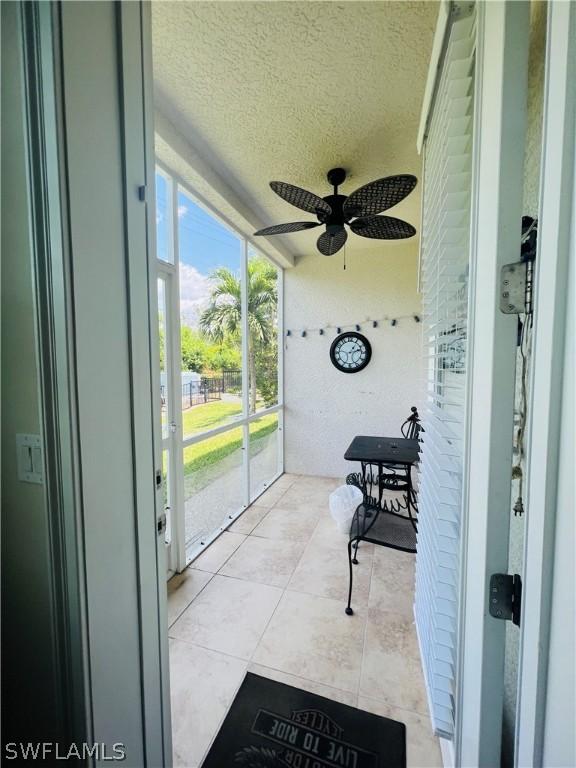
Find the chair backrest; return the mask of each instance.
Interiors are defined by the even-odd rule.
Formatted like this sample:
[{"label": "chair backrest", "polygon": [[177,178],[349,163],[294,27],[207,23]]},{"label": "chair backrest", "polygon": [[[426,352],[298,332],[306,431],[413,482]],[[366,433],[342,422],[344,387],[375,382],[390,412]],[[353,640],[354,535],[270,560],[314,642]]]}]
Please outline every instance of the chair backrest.
[{"label": "chair backrest", "polygon": [[418,440],[420,433],[423,429],[420,421],[418,412],[416,406],[411,406],[411,414],[401,426],[401,433],[404,438],[409,439],[414,439]]}]

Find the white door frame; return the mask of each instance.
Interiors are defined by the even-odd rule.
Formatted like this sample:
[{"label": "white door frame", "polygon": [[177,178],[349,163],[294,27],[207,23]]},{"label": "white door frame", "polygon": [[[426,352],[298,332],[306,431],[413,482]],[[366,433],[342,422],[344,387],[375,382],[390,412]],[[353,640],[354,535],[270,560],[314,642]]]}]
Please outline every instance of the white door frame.
[{"label": "white door frame", "polygon": [[456,699],[455,766],[491,767],[500,765],[505,637],[505,623],[488,615],[488,586],[491,573],[507,572],[515,381],[517,316],[501,314],[499,304],[499,280],[501,265],[519,260],[520,249],[529,31],[529,3],[481,2],[477,4],[477,35],[471,245],[469,371],[465,461],[459,647]]},{"label": "white door frame", "polygon": [[[184,569],[186,565],[185,556],[185,523],[183,515],[177,514],[183,497],[183,483],[178,464],[181,459],[181,425],[180,412],[182,400],[179,364],[180,356],[180,343],[178,309],[179,283],[178,269],[173,265],[155,259],[157,280],[164,280],[165,292],[165,315],[164,320],[166,389],[168,406],[166,412],[168,423],[168,434],[165,438],[160,429],[160,444],[158,466],[163,468],[163,451],[167,449],[169,453],[168,476],[167,480],[170,509],[170,542],[166,545],[167,567],[167,578]],[[164,489],[159,487],[160,494],[157,504],[164,505]]]},{"label": "white door frame", "polygon": [[[162,468],[160,398],[160,374],[157,358],[159,348],[158,323],[149,322],[153,311],[157,319],[156,219],[154,117],[151,2],[140,2],[140,32],[144,144],[147,256],[148,301],[146,322],[149,336],[152,395],[151,400],[152,435],[155,460],[155,477]],[[149,633],[158,648],[160,667],[159,685],[156,691],[156,701],[162,711],[156,713],[161,730],[162,766],[172,766],[172,730],[169,655],[167,596],[165,577],[167,569],[166,552],[162,535],[156,535],[156,589],[159,622],[149,621],[143,632]],[[155,484],[156,522],[163,502],[162,490]],[[150,574],[153,565],[149,562],[147,566]]]},{"label": "white door frame", "polygon": [[171,763],[171,729],[167,635],[163,628],[167,625],[167,601],[165,585],[166,553],[163,530],[157,528],[163,509],[155,476],[159,468],[156,437],[160,421],[155,418],[159,408],[157,380],[159,373],[155,364],[158,339],[150,323],[150,307],[157,307],[157,283],[149,264],[155,253],[155,208],[153,151],[153,86],[151,54],[152,45],[150,3],[121,3],[117,8],[119,35],[122,55],[119,64],[123,113],[121,142],[123,146],[125,190],[124,214],[126,222],[127,288],[129,300],[130,349],[132,368],[131,392],[133,408],[134,484],[136,491],[136,523],[138,555],[138,597],[141,631],[142,713],[147,764],[160,766]]},{"label": "white door frame", "polygon": [[563,375],[562,371],[566,325],[566,299],[569,274],[570,244],[574,225],[574,184],[576,83],[576,7],[573,2],[549,2],[548,10],[543,129],[533,345],[530,393],[527,468],[527,509],[524,560],[524,575],[516,732],[515,765],[520,766],[538,766],[542,765],[554,556],[554,543]]},{"label": "white door frame", "polygon": [[[170,407],[171,431],[169,438],[170,450],[169,476],[171,513],[171,540],[167,550],[167,578],[186,568],[184,497],[184,483],[181,469],[183,432],[181,415],[182,395],[180,363],[181,355],[180,318],[179,314],[180,278],[178,265],[179,237],[177,204],[178,184],[172,175],[157,163],[152,146],[150,159],[154,181],[149,196],[151,202],[155,207],[155,173],[161,173],[166,182],[169,193],[168,213],[171,217],[168,227],[170,242],[169,262],[157,259],[156,226],[154,222],[154,246],[150,253],[151,270],[154,275],[154,286],[158,277],[164,278],[166,289],[165,343],[167,390]],[[152,300],[151,324],[156,330],[157,304],[157,291]],[[158,466],[162,468],[162,453],[165,441],[160,431],[158,437]],[[159,339],[156,339],[157,345],[154,352],[154,362],[158,360]],[[155,413],[156,424],[160,424],[161,416],[159,411]],[[151,115],[151,131],[153,135],[154,110]],[[158,503],[163,502],[163,489],[162,493]],[[160,380],[158,375],[158,393],[160,390]]]}]

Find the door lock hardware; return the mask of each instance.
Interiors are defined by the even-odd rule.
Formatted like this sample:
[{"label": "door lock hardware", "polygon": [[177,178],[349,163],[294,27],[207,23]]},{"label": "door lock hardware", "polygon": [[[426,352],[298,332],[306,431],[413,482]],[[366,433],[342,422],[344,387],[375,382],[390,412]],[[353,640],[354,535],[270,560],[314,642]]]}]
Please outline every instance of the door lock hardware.
[{"label": "door lock hardware", "polygon": [[489,609],[490,615],[498,619],[511,620],[515,625],[520,626],[522,583],[519,574],[511,575],[498,573],[491,575],[490,579],[489,594]]},{"label": "door lock hardware", "polygon": [[157,533],[160,534],[164,533],[167,527],[167,517],[166,512],[162,512],[157,520]]},{"label": "door lock hardware", "polygon": [[500,308],[502,313],[507,314],[520,314],[525,312],[526,306],[526,265],[520,262],[504,265],[501,270],[500,289]]},{"label": "door lock hardware", "polygon": [[524,216],[522,220],[522,232],[520,261],[502,266],[500,277],[500,308],[502,313],[509,314],[531,314],[533,309],[533,282],[534,262],[536,258],[537,244],[537,220]]},{"label": "door lock hardware", "polygon": [[156,488],[159,489],[162,485],[162,474],[161,470],[157,469],[155,473],[155,478]]}]

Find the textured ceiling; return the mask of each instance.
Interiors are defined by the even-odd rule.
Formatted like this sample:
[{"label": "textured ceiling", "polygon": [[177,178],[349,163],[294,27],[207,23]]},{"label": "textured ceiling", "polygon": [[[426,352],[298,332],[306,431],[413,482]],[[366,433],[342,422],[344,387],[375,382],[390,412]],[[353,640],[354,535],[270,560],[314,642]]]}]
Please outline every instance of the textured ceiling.
[{"label": "textured ceiling", "polygon": [[[350,174],[341,191],[344,195],[373,179],[396,173],[421,173],[415,142],[437,11],[435,2],[267,2],[157,2],[152,5],[155,96],[158,109],[181,131],[265,225],[313,218],[276,197],[267,184],[275,178],[308,188],[321,196],[331,193],[324,176],[331,167],[343,166]],[[282,237],[295,255],[311,252],[320,229]],[[418,226],[419,186],[409,198],[390,212]],[[364,248],[391,248],[395,246],[349,234],[347,253]]]}]

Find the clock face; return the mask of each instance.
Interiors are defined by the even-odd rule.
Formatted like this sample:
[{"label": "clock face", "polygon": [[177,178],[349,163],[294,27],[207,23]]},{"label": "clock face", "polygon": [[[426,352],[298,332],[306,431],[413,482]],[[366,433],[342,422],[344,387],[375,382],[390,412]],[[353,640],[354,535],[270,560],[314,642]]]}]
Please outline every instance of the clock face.
[{"label": "clock face", "polygon": [[330,355],[332,362],[337,369],[343,372],[350,373],[358,372],[367,366],[371,358],[371,346],[367,338],[356,332],[342,333],[333,341],[330,351]]}]

